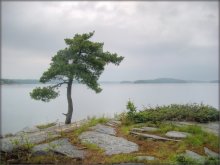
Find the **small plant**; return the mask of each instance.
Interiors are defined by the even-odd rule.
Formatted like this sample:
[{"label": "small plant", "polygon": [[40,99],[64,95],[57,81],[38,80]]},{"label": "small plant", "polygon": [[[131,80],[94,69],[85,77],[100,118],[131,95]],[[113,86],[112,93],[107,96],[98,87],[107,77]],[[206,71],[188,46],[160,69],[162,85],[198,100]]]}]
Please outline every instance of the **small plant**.
[{"label": "small plant", "polygon": [[128,135],[130,131],[134,126],[132,125],[124,125],[123,127],[122,125],[120,129],[121,131],[124,135]]},{"label": "small plant", "polygon": [[132,114],[136,113],[137,108],[135,107],[134,103],[129,100],[126,107],[128,111],[128,114]]},{"label": "small plant", "polygon": [[34,144],[30,142],[29,138],[27,137],[25,133],[23,133],[20,138],[15,138],[10,140],[13,146],[14,146],[14,150],[12,151],[16,158],[17,157],[19,159],[24,158],[25,160],[29,160],[31,156],[31,150],[34,146]]},{"label": "small plant", "polygon": [[10,140],[12,144],[13,146],[14,144],[14,148],[22,148],[26,150],[31,150],[33,148],[34,144],[30,142],[29,138],[27,137],[25,133],[23,133],[20,138],[18,138],[10,139]]},{"label": "small plant", "polygon": [[23,138],[22,136],[24,143],[22,146],[24,148],[28,150],[29,151],[33,148],[34,144],[30,142],[30,141],[26,134],[24,134]]},{"label": "small plant", "polygon": [[11,144],[15,147],[13,148],[16,148],[20,146],[20,142],[18,138],[14,138],[16,139],[10,139]]},{"label": "small plant", "polygon": [[176,158],[176,162],[181,165],[201,165],[201,162],[198,162],[197,160],[187,157],[183,155],[177,155]]},{"label": "small plant", "polygon": [[123,123],[127,125],[132,124],[135,119],[136,113],[137,113],[137,109],[132,101],[129,100],[127,103],[126,108],[128,111],[119,115],[119,117],[122,122]]},{"label": "small plant", "polygon": [[87,143],[82,143],[85,147],[86,145],[86,149],[87,148],[90,150],[96,151],[100,153],[103,153],[105,151],[98,146],[98,145],[91,143],[85,142]]}]

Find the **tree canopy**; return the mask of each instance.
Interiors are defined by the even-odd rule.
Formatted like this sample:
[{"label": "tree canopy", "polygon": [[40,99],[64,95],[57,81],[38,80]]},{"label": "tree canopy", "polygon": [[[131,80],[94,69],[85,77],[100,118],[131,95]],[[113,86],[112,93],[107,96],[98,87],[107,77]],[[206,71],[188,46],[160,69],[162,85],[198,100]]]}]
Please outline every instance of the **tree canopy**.
[{"label": "tree canopy", "polygon": [[94,35],[94,31],[89,33],[81,34],[76,34],[73,38],[69,38],[65,39],[65,44],[66,42],[67,47],[63,49],[58,51],[57,54],[52,57],[52,61],[48,70],[44,72],[40,79],[40,82],[45,83],[49,82],[53,80],[58,80],[57,84],[50,85],[46,87],[39,87],[34,89],[30,94],[33,99],[39,100],[47,102],[55,98],[59,95],[59,91],[57,90],[61,85],[66,84],[75,80],[82,84],[86,84],[89,88],[93,90],[97,93],[101,92],[100,84],[97,82],[100,76],[104,70],[105,66],[110,63],[117,65],[122,61],[124,57],[119,56],[115,53],[111,53],[107,51],[104,53],[103,48],[104,43],[94,42],[88,40]]}]

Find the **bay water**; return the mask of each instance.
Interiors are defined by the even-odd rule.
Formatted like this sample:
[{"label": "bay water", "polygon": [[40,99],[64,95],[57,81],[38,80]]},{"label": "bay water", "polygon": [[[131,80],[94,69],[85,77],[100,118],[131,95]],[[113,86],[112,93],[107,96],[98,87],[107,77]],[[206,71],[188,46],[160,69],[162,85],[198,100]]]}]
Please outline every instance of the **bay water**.
[{"label": "bay water", "polygon": [[[177,104],[196,103],[201,103],[210,105],[218,109],[219,104],[218,91],[218,83],[197,83],[175,84],[121,84],[117,83],[111,84],[105,84],[100,84],[103,90],[101,93],[97,94],[93,91],[89,89],[84,85],[80,84],[73,84],[72,95],[74,109],[72,121],[76,121],[94,116],[98,117],[102,116],[111,117],[124,111],[126,111],[126,104],[129,99],[131,99],[140,111],[143,107],[161,105]],[[23,84],[21,85],[1,85],[1,134],[11,133],[15,133],[24,128],[25,127],[31,127],[35,125],[56,121],[65,122],[65,116],[61,114],[67,112],[66,86],[62,86],[60,89],[60,96],[54,100],[47,103],[31,99],[29,93],[36,87],[40,85],[36,84]]]}]

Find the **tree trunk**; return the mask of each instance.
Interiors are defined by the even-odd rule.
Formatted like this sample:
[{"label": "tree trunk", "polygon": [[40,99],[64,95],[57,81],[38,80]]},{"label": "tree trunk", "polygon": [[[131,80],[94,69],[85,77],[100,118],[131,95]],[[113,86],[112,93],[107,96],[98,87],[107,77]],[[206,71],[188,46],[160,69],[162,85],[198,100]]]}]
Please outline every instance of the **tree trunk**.
[{"label": "tree trunk", "polygon": [[67,94],[68,108],[68,114],[67,112],[66,117],[65,124],[70,124],[71,122],[73,110],[73,105],[71,95],[72,85],[73,79],[69,79],[69,81],[67,87]]}]

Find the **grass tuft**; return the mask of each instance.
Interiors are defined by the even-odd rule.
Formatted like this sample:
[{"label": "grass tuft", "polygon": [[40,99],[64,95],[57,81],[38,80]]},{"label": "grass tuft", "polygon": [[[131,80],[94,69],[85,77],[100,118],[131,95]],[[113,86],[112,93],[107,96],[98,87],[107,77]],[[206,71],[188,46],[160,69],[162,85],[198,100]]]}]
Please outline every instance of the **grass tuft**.
[{"label": "grass tuft", "polygon": [[129,154],[116,154],[118,155],[109,156],[111,157],[106,157],[104,161],[105,161],[106,164],[120,163],[133,162],[137,162],[137,159],[135,155]]},{"label": "grass tuft", "polygon": [[35,126],[40,129],[45,129],[56,125],[56,122],[53,122],[51,123],[39,125]]},{"label": "grass tuft", "polygon": [[89,142],[85,143],[82,143],[87,149],[101,153],[105,152],[104,151],[104,150],[99,147],[98,145],[91,143],[87,143]]},{"label": "grass tuft", "polygon": [[78,137],[81,133],[87,131],[89,128],[90,127],[94,126],[100,123],[101,124],[107,123],[109,120],[108,118],[102,117],[99,118],[93,117],[89,119],[88,122],[87,122],[78,128],[74,131],[74,135]]}]

